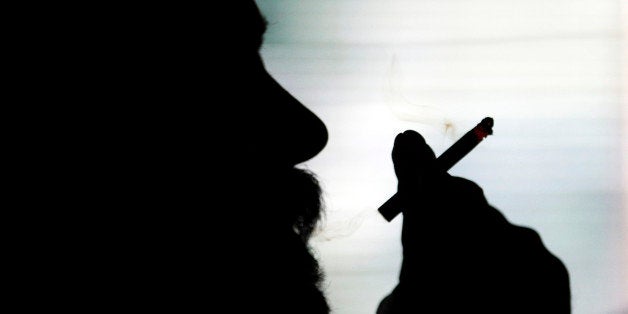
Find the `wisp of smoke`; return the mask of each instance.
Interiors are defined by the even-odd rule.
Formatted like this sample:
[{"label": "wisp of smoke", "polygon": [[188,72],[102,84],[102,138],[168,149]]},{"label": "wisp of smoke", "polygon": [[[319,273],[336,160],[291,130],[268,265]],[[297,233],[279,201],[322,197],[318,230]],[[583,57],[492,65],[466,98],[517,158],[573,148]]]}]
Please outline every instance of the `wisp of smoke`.
[{"label": "wisp of smoke", "polygon": [[342,219],[335,220],[334,222],[327,222],[324,224],[319,224],[318,228],[314,234],[314,238],[319,241],[329,241],[348,237],[355,233],[363,224],[366,219],[371,215],[375,215],[377,211],[372,208],[366,208],[361,210],[357,213],[349,217]]},{"label": "wisp of smoke", "polygon": [[387,85],[385,89],[387,104],[395,116],[401,120],[415,122],[425,125],[428,125],[441,130],[444,135],[454,139],[457,136],[455,124],[449,117],[453,116],[445,110],[432,103],[430,104],[427,98],[410,101],[406,96],[405,89],[412,89],[412,84],[407,84],[398,61],[397,56],[393,53],[387,77]]}]

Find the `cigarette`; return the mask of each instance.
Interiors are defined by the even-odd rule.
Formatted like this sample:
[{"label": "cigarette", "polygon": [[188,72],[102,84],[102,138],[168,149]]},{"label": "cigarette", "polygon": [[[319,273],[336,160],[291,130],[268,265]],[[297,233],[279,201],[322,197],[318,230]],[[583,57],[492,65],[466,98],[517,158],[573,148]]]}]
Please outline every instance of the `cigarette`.
[{"label": "cigarette", "polygon": [[[486,137],[493,134],[492,128],[494,124],[494,120],[490,117],[486,117],[457,141],[435,160],[435,166],[438,171],[446,172],[471,151]],[[391,221],[404,209],[399,197],[397,193],[384,203],[378,210],[387,221]]]}]

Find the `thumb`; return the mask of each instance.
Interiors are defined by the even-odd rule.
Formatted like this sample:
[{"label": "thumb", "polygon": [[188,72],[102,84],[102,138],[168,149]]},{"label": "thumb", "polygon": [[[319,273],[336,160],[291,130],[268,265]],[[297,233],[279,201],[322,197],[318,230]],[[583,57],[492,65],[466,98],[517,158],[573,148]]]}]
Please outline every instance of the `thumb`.
[{"label": "thumb", "polygon": [[431,168],[433,163],[436,158],[434,152],[428,145],[423,137],[418,132],[411,130],[406,130],[406,132],[400,133],[396,136],[392,153],[392,157],[396,175],[399,180],[412,179],[417,180],[427,169]]}]

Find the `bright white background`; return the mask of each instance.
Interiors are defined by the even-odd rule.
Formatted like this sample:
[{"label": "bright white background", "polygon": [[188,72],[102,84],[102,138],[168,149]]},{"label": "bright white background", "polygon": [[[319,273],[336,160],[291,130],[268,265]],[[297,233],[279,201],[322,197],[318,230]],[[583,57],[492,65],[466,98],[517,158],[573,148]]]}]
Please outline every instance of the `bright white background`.
[{"label": "bright white background", "polygon": [[374,313],[379,300],[395,286],[401,260],[400,231],[401,217],[387,224],[375,209],[395,191],[396,183],[389,155],[396,134],[410,128],[421,132],[438,155],[485,116],[495,117],[494,133],[449,172],[481,184],[489,201],[503,212],[511,222],[537,229],[547,247],[565,262],[571,276],[574,313],[628,313],[628,191],[626,74],[626,18],[619,13],[627,7],[618,0],[345,0],[257,1],[269,24],[262,52],[267,68],[278,81],[325,122],[330,133],[329,144],[321,154],[302,165],[316,172],[324,187],[327,206],[326,225],[312,242],[327,273],[326,292],[336,314]]}]

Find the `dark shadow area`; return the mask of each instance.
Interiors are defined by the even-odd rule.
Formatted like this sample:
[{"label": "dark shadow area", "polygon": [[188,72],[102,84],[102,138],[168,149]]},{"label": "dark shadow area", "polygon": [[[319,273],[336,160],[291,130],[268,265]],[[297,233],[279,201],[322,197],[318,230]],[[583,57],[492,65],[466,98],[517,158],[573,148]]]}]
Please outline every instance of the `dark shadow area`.
[{"label": "dark shadow area", "polygon": [[83,23],[67,22],[68,28],[55,33],[54,45],[41,50],[56,67],[45,83],[49,90],[32,90],[45,96],[53,128],[43,128],[36,138],[49,144],[30,155],[36,176],[26,178],[42,187],[28,197],[40,200],[25,207],[39,210],[28,219],[29,227],[20,233],[29,239],[21,251],[29,251],[23,261],[26,269],[17,291],[29,291],[27,305],[74,312],[109,311],[144,311],[234,313],[328,313],[328,305],[321,291],[322,273],[308,245],[309,236],[323,212],[316,177],[294,166],[317,155],[328,142],[324,123],[278,84],[265,70],[259,51],[266,25],[254,1],[228,1],[210,6],[162,4],[117,6],[80,10]]}]

